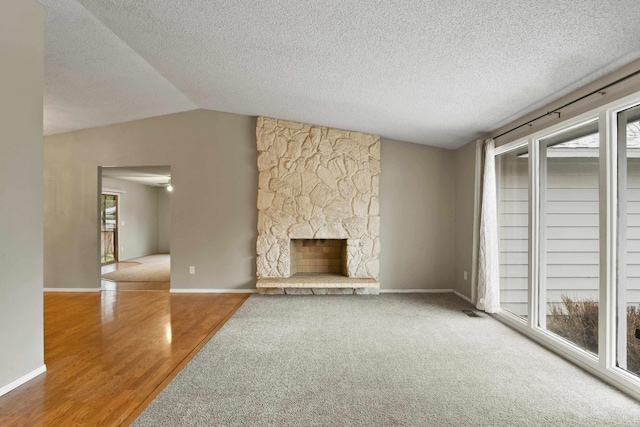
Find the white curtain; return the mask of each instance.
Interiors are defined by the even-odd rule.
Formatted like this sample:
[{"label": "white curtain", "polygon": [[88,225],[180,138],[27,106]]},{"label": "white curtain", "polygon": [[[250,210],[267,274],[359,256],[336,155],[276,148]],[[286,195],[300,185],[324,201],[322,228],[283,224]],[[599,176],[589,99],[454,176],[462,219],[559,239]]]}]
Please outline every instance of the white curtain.
[{"label": "white curtain", "polygon": [[495,159],[495,145],[493,139],[489,139],[484,142],[484,160],[482,198],[481,205],[480,232],[479,240],[477,308],[488,313],[497,313],[500,307],[499,294],[499,262],[497,205]]}]

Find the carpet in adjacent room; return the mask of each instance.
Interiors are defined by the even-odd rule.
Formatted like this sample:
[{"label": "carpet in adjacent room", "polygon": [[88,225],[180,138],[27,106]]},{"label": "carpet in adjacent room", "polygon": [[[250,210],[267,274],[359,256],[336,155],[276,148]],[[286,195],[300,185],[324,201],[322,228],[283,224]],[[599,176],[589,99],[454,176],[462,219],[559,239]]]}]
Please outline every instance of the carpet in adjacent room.
[{"label": "carpet in adjacent room", "polygon": [[108,273],[102,274],[101,278],[116,282],[170,282],[170,254],[156,254],[127,260],[127,263],[137,263],[140,265],[135,265]]}]

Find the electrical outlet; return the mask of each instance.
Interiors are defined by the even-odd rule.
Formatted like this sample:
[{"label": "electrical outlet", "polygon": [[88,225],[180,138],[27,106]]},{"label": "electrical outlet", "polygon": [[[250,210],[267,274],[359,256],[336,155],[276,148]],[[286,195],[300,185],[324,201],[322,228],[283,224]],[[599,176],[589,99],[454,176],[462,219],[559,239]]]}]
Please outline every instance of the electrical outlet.
[{"label": "electrical outlet", "polygon": [[464,271],[463,274],[464,280],[467,281],[468,279],[468,275],[467,271]]},{"label": "electrical outlet", "polygon": [[190,275],[194,275],[195,273],[195,266],[189,266],[189,273]]},{"label": "electrical outlet", "polygon": [[121,247],[121,248],[120,252],[123,253],[124,251],[124,247]]}]

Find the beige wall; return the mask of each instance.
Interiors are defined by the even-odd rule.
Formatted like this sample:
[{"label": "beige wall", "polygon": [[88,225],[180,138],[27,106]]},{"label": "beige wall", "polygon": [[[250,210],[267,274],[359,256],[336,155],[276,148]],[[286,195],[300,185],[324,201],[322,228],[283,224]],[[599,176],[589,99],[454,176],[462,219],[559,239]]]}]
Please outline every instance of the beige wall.
[{"label": "beige wall", "polygon": [[119,260],[122,261],[147,255],[158,253],[159,235],[159,193],[166,190],[133,182],[106,177],[102,179],[102,190],[117,190],[119,195],[118,208],[118,234]]},{"label": "beige wall", "polygon": [[451,289],[453,285],[454,261],[455,173],[455,156],[453,151],[414,144],[382,139],[381,144],[380,212],[381,218],[381,289]]},{"label": "beige wall", "polygon": [[[97,166],[170,165],[175,189],[171,196],[172,288],[254,289],[257,227],[257,155],[255,135],[256,118],[204,110],[189,112],[45,137],[45,287],[98,287],[99,277],[97,266]],[[381,289],[452,288],[454,267],[455,152],[430,147],[388,140],[382,141],[381,207]],[[187,275],[190,264],[196,267],[196,276]]]},{"label": "beige wall", "polygon": [[171,193],[163,189],[158,189],[158,232],[157,230],[158,237],[158,253],[170,253],[171,241],[171,226],[170,222],[171,202]]},{"label": "beige wall", "polygon": [[[171,217],[172,288],[197,288],[248,289],[255,288],[255,259],[257,174],[255,140],[255,118],[203,110],[187,112],[45,137],[45,287],[72,288],[99,288],[97,214],[98,166],[125,166],[170,165],[173,185]],[[188,266],[196,266],[196,275],[188,275]]]},{"label": "beige wall", "polygon": [[[476,172],[476,143],[472,142],[460,148],[455,151],[455,266],[453,289],[468,297],[472,298],[473,253],[474,215],[475,184]],[[465,281],[464,272],[468,273]]]},{"label": "beige wall", "polygon": [[42,226],[42,124],[44,17],[44,8],[34,1],[16,0],[3,0],[0,4],[0,94],[0,199],[2,203],[0,216],[0,388],[33,371],[43,365]]}]

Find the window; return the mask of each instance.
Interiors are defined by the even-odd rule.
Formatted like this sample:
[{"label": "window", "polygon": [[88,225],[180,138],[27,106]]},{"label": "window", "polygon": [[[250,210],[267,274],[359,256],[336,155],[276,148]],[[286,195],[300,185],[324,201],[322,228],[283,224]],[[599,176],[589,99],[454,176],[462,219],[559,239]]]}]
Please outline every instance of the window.
[{"label": "window", "polygon": [[527,316],[528,310],[528,254],[529,240],[528,236],[529,216],[529,193],[528,146],[517,148],[496,157],[496,161],[499,228],[500,274],[500,294],[501,308],[523,318]]},{"label": "window", "polygon": [[617,325],[617,366],[636,375],[640,375],[640,336],[636,336],[640,328],[640,106],[618,113],[618,207],[618,228],[619,232],[618,247]]},{"label": "window", "polygon": [[598,353],[599,241],[599,143],[598,124],[594,121],[539,141],[540,234],[539,307],[539,326],[594,354]]},{"label": "window", "polygon": [[501,317],[506,322],[562,353],[569,359],[640,397],[640,92],[524,138],[496,148],[496,164],[499,224]]}]

